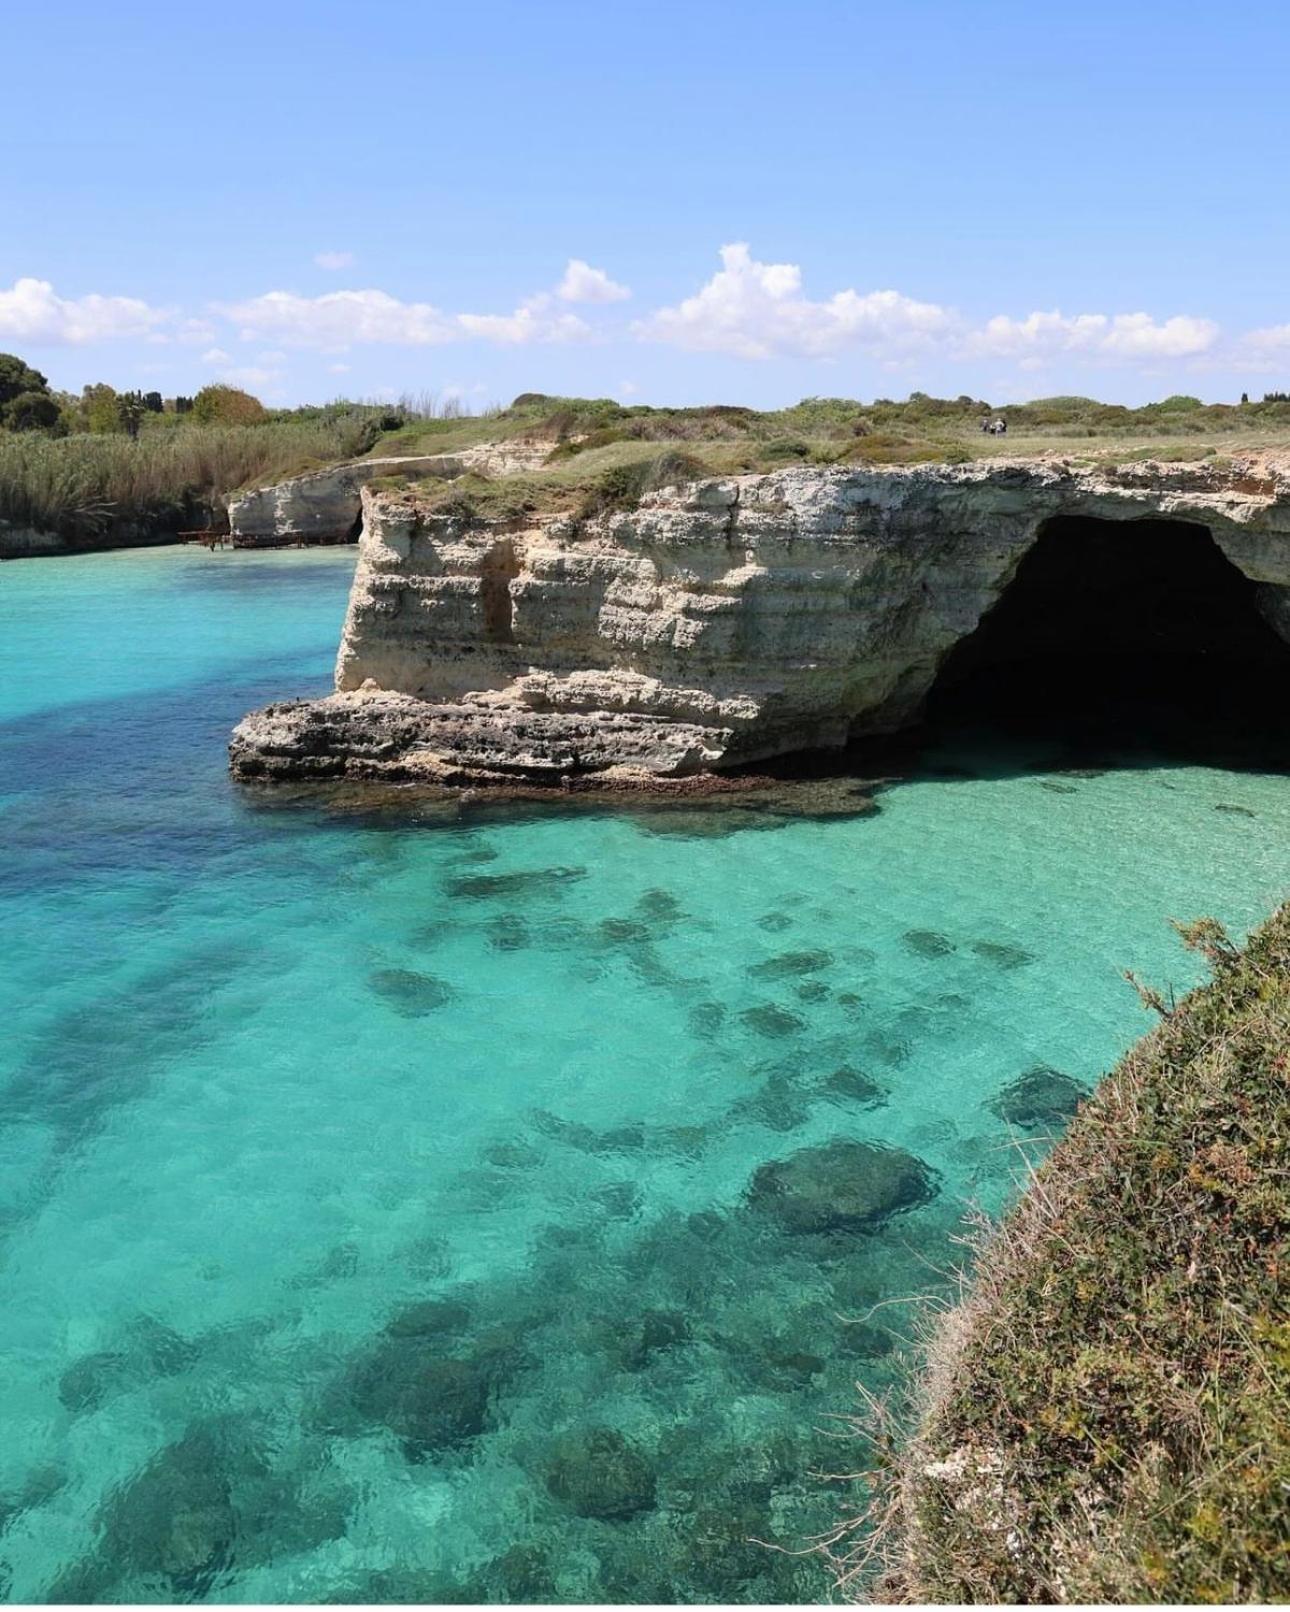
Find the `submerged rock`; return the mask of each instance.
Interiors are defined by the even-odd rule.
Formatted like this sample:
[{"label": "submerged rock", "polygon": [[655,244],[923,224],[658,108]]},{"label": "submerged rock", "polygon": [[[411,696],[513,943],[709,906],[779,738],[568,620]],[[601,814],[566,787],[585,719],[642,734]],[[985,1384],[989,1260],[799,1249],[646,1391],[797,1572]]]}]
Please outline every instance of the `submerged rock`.
[{"label": "submerged rock", "polygon": [[831,1100],[861,1107],[878,1107],[888,1102],[888,1094],[885,1088],[866,1074],[845,1064],[833,1071],[822,1083],[822,1092]]},{"label": "submerged rock", "polygon": [[404,1017],[422,1017],[446,1005],[455,995],[453,988],[434,976],[407,969],[384,969],[375,971],[368,976],[368,983],[371,990]]},{"label": "submerged rock", "polygon": [[1007,1123],[1027,1128],[1061,1124],[1075,1113],[1080,1102],[1090,1094],[1088,1088],[1074,1078],[1046,1065],[1035,1065],[1005,1087],[989,1106]]},{"label": "submerged rock", "polygon": [[956,950],[953,942],[940,932],[923,929],[912,929],[904,933],[901,938],[905,947],[916,955],[929,959],[946,957]]},{"label": "submerged rock", "polygon": [[771,1038],[779,1038],[798,1033],[806,1028],[805,1020],[798,1014],[776,1003],[763,1003],[743,1011],[740,1019],[758,1034]]},{"label": "submerged rock", "polygon": [[446,881],[444,888],[451,897],[472,900],[493,900],[518,897],[530,898],[536,896],[561,893],[570,884],[587,877],[586,867],[556,867],[496,874],[457,877]]},{"label": "submerged rock", "polygon": [[830,966],[834,960],[830,952],[823,950],[804,950],[780,954],[750,966],[745,970],[751,977],[769,980],[779,980],[816,972]]},{"label": "submerged rock", "polygon": [[677,897],[670,891],[660,888],[651,888],[642,895],[636,905],[639,912],[649,921],[660,924],[671,924],[679,921],[683,915],[681,905]]},{"label": "submerged rock", "polygon": [[859,1141],[841,1140],[807,1148],[762,1166],[754,1173],[746,1195],[749,1206],[773,1219],[788,1233],[812,1233],[873,1229],[893,1215],[928,1201],[937,1191],[932,1173],[923,1161],[902,1150]]},{"label": "submerged rock", "polygon": [[690,1010],[688,1016],[689,1028],[693,1034],[704,1039],[710,1039],[719,1032],[726,1016],[727,1010],[724,1004],[714,1001],[706,1001],[695,1004]]},{"label": "submerged rock", "polygon": [[656,1507],[656,1485],[653,1470],[638,1449],[620,1431],[604,1425],[566,1433],[556,1443],[552,1458],[547,1464],[545,1481],[549,1493],[579,1517],[605,1521],[623,1521]]},{"label": "submerged rock", "polygon": [[458,1300],[441,1298],[417,1302],[397,1312],[387,1323],[384,1329],[386,1336],[396,1338],[426,1338],[458,1335],[469,1325],[471,1314],[469,1306]]},{"label": "submerged rock", "polygon": [[494,1379],[487,1363],[473,1359],[437,1355],[422,1347],[404,1347],[406,1340],[400,1339],[379,1350],[349,1376],[346,1394],[362,1421],[383,1425],[398,1437],[409,1460],[418,1460],[459,1447],[484,1431]]},{"label": "submerged rock", "polygon": [[119,1347],[91,1352],[73,1361],[59,1378],[59,1398],[65,1408],[77,1415],[96,1410],[109,1396],[137,1388],[158,1377],[177,1375],[192,1366],[200,1355],[199,1347],[150,1316],[138,1317],[123,1330]]},{"label": "submerged rock", "polygon": [[601,921],[597,928],[597,934],[604,943],[611,945],[649,942],[653,934],[651,927],[645,922],[627,918],[609,918]]},{"label": "submerged rock", "polygon": [[159,1452],[106,1502],[99,1516],[103,1565],[118,1575],[123,1571],[161,1578],[178,1597],[189,1599],[203,1595],[219,1572],[231,1564],[238,1522],[219,1441],[207,1429],[199,1426]]},{"label": "submerged rock", "polygon": [[1020,967],[1035,960],[1033,954],[1019,947],[984,939],[972,942],[971,949],[977,956],[1001,969],[1010,970]]}]

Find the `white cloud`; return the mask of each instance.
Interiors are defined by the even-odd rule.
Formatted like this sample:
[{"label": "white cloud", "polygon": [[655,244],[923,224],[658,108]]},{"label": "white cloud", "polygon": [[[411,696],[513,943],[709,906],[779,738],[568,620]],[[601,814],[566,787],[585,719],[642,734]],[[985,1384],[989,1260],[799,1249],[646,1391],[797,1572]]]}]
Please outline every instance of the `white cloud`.
[{"label": "white cloud", "polygon": [[1257,373],[1283,373],[1290,360],[1290,323],[1258,328],[1244,334],[1235,347],[1235,362],[1237,366]]},{"label": "white cloud", "polygon": [[224,365],[232,362],[231,355],[219,347],[213,347],[201,354],[201,362],[216,365]]},{"label": "white cloud", "polygon": [[1113,360],[1154,360],[1192,357],[1208,351],[1219,337],[1219,326],[1212,321],[1190,316],[1175,316],[1159,322],[1146,313],[1065,315],[1056,310],[1049,312],[1033,312],[1021,321],[999,314],[979,329],[967,333],[962,345],[965,356],[987,355],[1013,357],[1032,367],[1052,354],[1069,353]]},{"label": "white cloud", "polygon": [[431,345],[453,340],[458,333],[451,318],[427,303],[405,303],[381,291],[373,289],[327,293],[313,298],[276,290],[223,309],[226,316],[240,327],[243,339],[272,339],[285,345],[339,351],[355,344]]},{"label": "white cloud", "polygon": [[665,307],[635,327],[641,337],[700,351],[722,351],[755,360],[781,354],[825,358],[855,345],[885,350],[922,345],[953,327],[953,314],[938,305],[916,301],[890,289],[862,294],[846,289],[823,301],[813,301],[802,294],[800,268],[793,264],[766,264],[753,259],[747,244],[737,243],[721,247],[722,268],[697,293],[674,307]]},{"label": "white cloud", "polygon": [[183,319],[174,329],[169,339],[184,345],[204,345],[213,343],[216,338],[216,328],[210,321],[203,319]]},{"label": "white cloud", "polygon": [[607,304],[628,299],[631,295],[629,288],[612,280],[605,271],[591,266],[582,260],[571,258],[556,292],[557,297],[566,302],[589,304]]},{"label": "white cloud", "polygon": [[349,373],[351,369],[350,365],[346,363],[333,363],[328,366],[329,372],[335,374],[342,374]]},{"label": "white cloud", "polygon": [[323,251],[315,254],[313,262],[319,267],[328,271],[339,271],[351,266],[354,261],[354,253],[347,251]]},{"label": "white cloud", "polygon": [[577,315],[550,311],[551,297],[547,294],[540,294],[525,302],[511,314],[501,315],[459,314],[456,322],[467,335],[479,337],[501,345],[526,345],[534,343],[557,343],[585,339],[590,333],[590,327]]},{"label": "white cloud", "polygon": [[448,314],[424,302],[405,303],[377,289],[339,291],[310,298],[278,290],[225,308],[224,315],[238,326],[243,340],[273,340],[288,346],[339,352],[363,343],[415,346],[442,344],[472,337],[507,346],[576,340],[588,335],[590,329],[577,315],[554,311],[551,293],[539,293],[508,314]]},{"label": "white cloud", "polygon": [[51,283],[33,278],[19,278],[10,290],[0,290],[0,337],[37,345],[75,345],[107,340],[152,337],[172,316],[136,298],[92,294],[71,300],[57,295]]},{"label": "white cloud", "polygon": [[257,365],[231,366],[219,369],[218,376],[219,380],[231,385],[255,391],[275,388],[284,376],[281,369]]}]

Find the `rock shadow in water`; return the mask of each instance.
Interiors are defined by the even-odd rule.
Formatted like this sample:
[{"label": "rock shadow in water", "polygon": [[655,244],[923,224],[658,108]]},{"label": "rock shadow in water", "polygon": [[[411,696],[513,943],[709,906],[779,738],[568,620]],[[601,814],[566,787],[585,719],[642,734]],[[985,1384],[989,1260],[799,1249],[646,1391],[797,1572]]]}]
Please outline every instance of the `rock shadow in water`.
[{"label": "rock shadow in water", "polygon": [[1034,954],[1022,948],[1005,943],[982,938],[971,942],[971,950],[984,961],[1003,971],[1011,971],[1036,960]]},{"label": "rock shadow in water", "polygon": [[454,999],[456,992],[452,987],[432,975],[408,969],[388,968],[374,971],[367,976],[369,989],[403,1017],[414,1018],[425,1016],[444,1006]]},{"label": "rock shadow in water", "polygon": [[901,936],[901,941],[905,948],[915,955],[928,959],[939,959],[951,955],[956,949],[955,944],[940,932],[926,929],[910,929]]},{"label": "rock shadow in water", "polygon": [[1029,1129],[1047,1126],[1060,1127],[1073,1116],[1079,1105],[1089,1094],[1089,1089],[1071,1076],[1045,1065],[1035,1065],[1007,1085],[988,1106],[1009,1124]]},{"label": "rock shadow in water", "polygon": [[587,877],[587,868],[556,866],[550,868],[493,874],[453,877],[444,881],[443,887],[448,895],[457,899],[487,901],[519,898],[530,899],[563,895],[570,885]]}]

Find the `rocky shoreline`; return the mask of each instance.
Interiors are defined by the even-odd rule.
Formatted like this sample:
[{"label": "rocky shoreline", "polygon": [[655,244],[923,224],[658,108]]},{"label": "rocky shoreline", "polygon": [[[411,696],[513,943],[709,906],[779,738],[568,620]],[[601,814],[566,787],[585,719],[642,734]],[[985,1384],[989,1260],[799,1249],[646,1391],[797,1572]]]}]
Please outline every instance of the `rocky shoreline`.
[{"label": "rocky shoreline", "polygon": [[370,779],[509,788],[521,783],[570,788],[589,777],[608,790],[654,789],[660,780],[717,777],[781,755],[830,750],[913,726],[946,658],[1004,595],[1022,560],[1054,519],[1118,524],[1151,520],[1202,528],[1251,589],[1252,619],[1290,640],[1290,468],[1279,462],[1095,467],[1051,460],[853,469],[795,469],[667,487],[633,508],[580,520],[565,514],[501,520],[434,506],[414,491],[364,488],[359,559],[337,663],[336,692],[323,699],[270,705],[239,723],[229,749],[233,773],[251,781]]}]

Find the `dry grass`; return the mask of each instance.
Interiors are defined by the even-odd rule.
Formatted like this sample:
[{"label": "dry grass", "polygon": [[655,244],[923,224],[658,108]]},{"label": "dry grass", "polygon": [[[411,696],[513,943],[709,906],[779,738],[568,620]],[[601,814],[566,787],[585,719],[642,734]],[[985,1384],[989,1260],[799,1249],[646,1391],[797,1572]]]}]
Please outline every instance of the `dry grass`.
[{"label": "dry grass", "polygon": [[165,529],[206,523],[229,493],[254,480],[279,479],[354,455],[369,439],[360,419],[338,419],[228,427],[184,424],[170,429],[145,432],[136,442],[123,435],[80,435],[54,440],[36,433],[0,433],[0,520],[88,542],[127,529]]},{"label": "dry grass", "polygon": [[[871,1412],[867,1433],[880,1444],[861,1513],[827,1545],[843,1593],[930,1602],[1236,1602],[1285,1600],[1290,1591],[1290,912],[1287,906],[1237,952],[1211,920],[1183,932],[1214,966],[1214,981],[1189,996],[1108,1075],[1006,1221],[979,1248],[974,1281],[960,1304],[933,1326],[913,1406]],[[917,1432],[902,1442],[895,1430],[912,1410]]]}]

